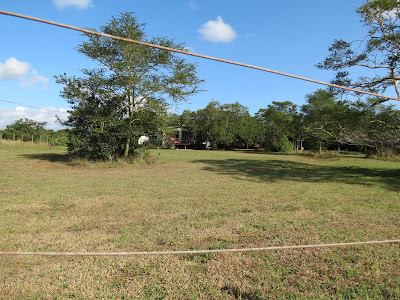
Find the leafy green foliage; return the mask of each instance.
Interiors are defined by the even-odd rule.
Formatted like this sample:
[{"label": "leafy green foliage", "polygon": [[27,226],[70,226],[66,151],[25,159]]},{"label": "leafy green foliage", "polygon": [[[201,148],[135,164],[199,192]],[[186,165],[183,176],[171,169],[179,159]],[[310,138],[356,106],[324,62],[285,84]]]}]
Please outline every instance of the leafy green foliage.
[{"label": "leafy green foliage", "polygon": [[3,130],[3,138],[9,139],[13,139],[14,135],[21,138],[21,134],[25,136],[25,139],[29,139],[32,135],[40,135],[45,133],[46,131],[45,127],[47,123],[48,122],[39,122],[26,118],[22,119],[22,118],[11,124],[6,126],[5,130]]},{"label": "leafy green foliage", "polygon": [[274,101],[265,109],[260,109],[255,116],[251,116],[246,107],[238,103],[220,105],[217,101],[210,102],[206,107],[195,112],[185,111],[180,115],[173,115],[170,124],[187,127],[194,135],[196,140],[203,142],[211,142],[213,147],[226,148],[243,148],[259,146],[269,151],[285,152],[301,148],[302,141],[307,150],[339,149],[343,146],[379,156],[390,153],[400,153],[400,111],[393,106],[380,104],[371,105],[377,101],[371,98],[369,103],[358,101],[354,102],[339,100],[332,91],[320,89],[306,96],[306,103],[298,109],[296,105],[289,101],[279,102]]},{"label": "leafy green foliage", "polygon": [[[61,94],[73,106],[69,118],[65,124],[73,128],[70,132],[70,142],[68,146],[69,151],[81,157],[85,157],[90,159],[113,160],[119,157],[133,155],[137,139],[141,134],[152,134],[165,131],[165,122],[168,100],[177,102],[186,100],[189,96],[199,92],[199,86],[203,81],[197,78],[195,65],[187,62],[168,51],[129,43],[92,35],[87,35],[88,41],[78,45],[78,51],[100,64],[101,68],[89,70],[82,70],[85,77],[81,78],[69,77],[65,75],[57,76],[57,82],[64,85],[64,89]],[[143,24],[139,24],[132,13],[124,13],[119,16],[111,18],[107,24],[100,27],[101,31],[108,34],[178,49],[184,49],[183,45],[162,37],[152,38],[147,38]]]},{"label": "leafy green foliage", "polygon": [[297,112],[297,106],[289,101],[279,102],[273,100],[272,105],[268,105],[268,109],[260,109],[256,114],[260,122],[263,134],[261,138],[261,142],[266,149],[274,151],[288,151],[293,149],[293,145],[289,142],[288,138],[294,138],[295,133],[294,126],[294,118]]}]

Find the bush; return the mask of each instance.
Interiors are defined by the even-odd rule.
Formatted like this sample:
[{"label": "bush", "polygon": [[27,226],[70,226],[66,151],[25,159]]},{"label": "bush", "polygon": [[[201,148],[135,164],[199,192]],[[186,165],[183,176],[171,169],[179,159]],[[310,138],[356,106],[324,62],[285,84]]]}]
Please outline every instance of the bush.
[{"label": "bush", "polygon": [[142,146],[144,147],[138,147],[135,149],[133,157],[132,156],[133,162],[136,162],[149,164],[153,164],[157,162],[158,158],[154,156],[151,155],[150,150],[146,147]]},{"label": "bush", "polygon": [[288,152],[292,150],[293,150],[293,146],[292,142],[290,142],[286,136],[282,136],[277,146],[276,147],[278,152]]}]

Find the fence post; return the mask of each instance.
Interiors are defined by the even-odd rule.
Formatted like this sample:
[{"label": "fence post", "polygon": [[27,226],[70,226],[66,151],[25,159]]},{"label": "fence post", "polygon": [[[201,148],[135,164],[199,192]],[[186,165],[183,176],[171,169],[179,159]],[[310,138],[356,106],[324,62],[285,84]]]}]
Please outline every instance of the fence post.
[{"label": "fence post", "polygon": [[2,148],[2,133],[0,133],[0,151]]},{"label": "fence post", "polygon": [[34,137],[32,133],[32,147],[34,144]]},{"label": "fence post", "polygon": [[23,134],[21,134],[21,146],[23,146]]}]

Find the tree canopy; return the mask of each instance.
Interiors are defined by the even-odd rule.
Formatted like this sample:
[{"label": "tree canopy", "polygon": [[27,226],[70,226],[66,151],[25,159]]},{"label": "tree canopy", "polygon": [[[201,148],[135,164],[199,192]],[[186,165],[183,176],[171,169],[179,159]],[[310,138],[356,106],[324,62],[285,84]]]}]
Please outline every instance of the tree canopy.
[{"label": "tree canopy", "polygon": [[[357,12],[361,18],[362,23],[368,28],[368,32],[367,36],[357,41],[349,42],[341,39],[335,40],[329,49],[330,55],[322,62],[318,64],[318,68],[338,71],[333,83],[344,86],[352,87],[371,92],[382,94],[391,87],[400,100],[399,80],[400,64],[399,54],[400,48],[400,4],[398,0],[370,0],[358,8]],[[364,75],[355,80],[351,79],[349,69],[355,69],[356,68],[373,71],[371,76]],[[377,103],[387,101],[384,99],[376,99]]]},{"label": "tree canopy", "polygon": [[[202,81],[196,76],[196,66],[168,51],[124,42],[88,34],[87,41],[80,44],[77,49],[81,53],[100,64],[99,68],[82,70],[84,78],[69,77],[65,74],[56,77],[59,84],[65,85],[61,94],[72,106],[69,117],[65,124],[71,127],[70,133],[71,141],[68,148],[70,152],[93,159],[114,159],[122,156],[126,157],[133,153],[137,137],[156,129],[157,119],[162,119],[169,101],[177,102],[184,101],[190,96],[199,92]],[[100,31],[108,34],[178,49],[184,49],[184,45],[163,37],[147,37],[144,30],[144,25],[139,23],[133,13],[124,13],[117,17],[112,17],[106,25],[100,27]]]}]

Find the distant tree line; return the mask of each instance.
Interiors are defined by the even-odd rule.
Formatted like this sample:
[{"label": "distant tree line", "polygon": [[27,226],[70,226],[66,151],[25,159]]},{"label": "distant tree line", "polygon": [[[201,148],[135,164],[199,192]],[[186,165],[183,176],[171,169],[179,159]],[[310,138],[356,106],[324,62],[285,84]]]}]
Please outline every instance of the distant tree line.
[{"label": "distant tree line", "polygon": [[374,105],[376,99],[370,99],[369,102],[359,101],[338,100],[333,92],[321,89],[311,94],[306,95],[306,103],[300,107],[289,101],[280,102],[274,101],[266,108],[260,109],[254,116],[250,115],[248,108],[237,102],[232,104],[221,104],[215,101],[210,102],[205,108],[197,111],[190,111],[186,110],[180,115],[171,116],[170,125],[185,126],[192,132],[197,142],[210,142],[214,148],[240,148],[259,147],[269,151],[282,151],[299,150],[303,147],[310,150],[339,149],[347,148],[379,155],[389,151],[395,153],[400,153],[400,111],[395,106],[382,104]]},{"label": "distant tree line", "polygon": [[46,129],[47,122],[38,122],[31,119],[26,118],[22,118],[7,126],[4,130],[0,130],[3,139],[12,140],[33,141],[37,143],[41,142],[56,145],[66,146],[68,141],[67,129],[63,129],[58,131],[50,130]]}]

